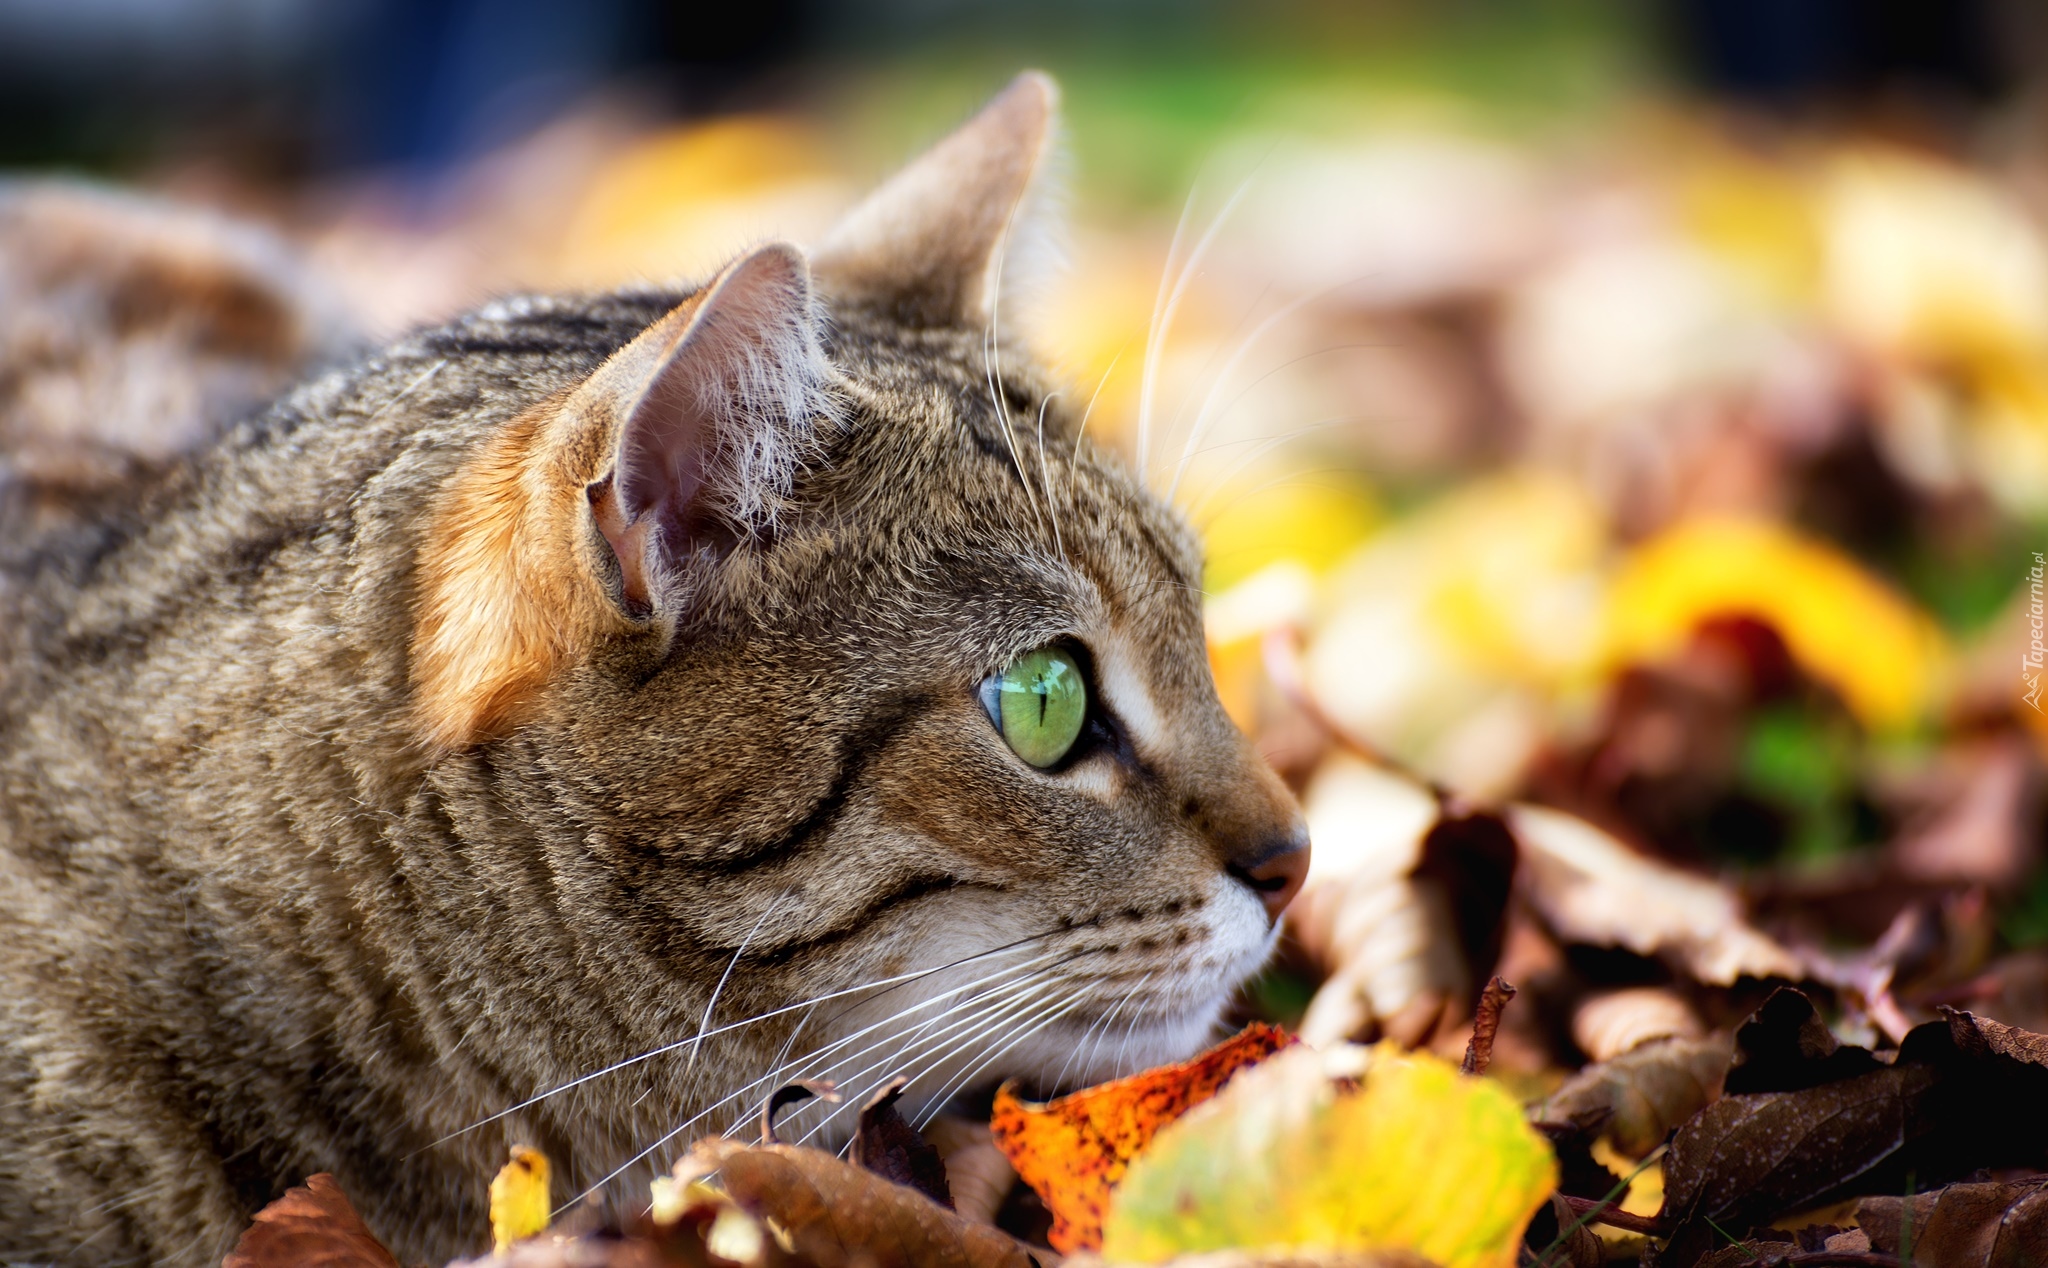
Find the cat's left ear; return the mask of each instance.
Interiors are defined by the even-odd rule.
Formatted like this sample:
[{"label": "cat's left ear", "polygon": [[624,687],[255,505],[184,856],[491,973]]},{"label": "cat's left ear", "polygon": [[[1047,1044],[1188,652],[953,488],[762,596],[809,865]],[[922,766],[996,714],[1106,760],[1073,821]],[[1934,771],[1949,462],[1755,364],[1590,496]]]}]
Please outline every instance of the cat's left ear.
[{"label": "cat's left ear", "polygon": [[749,254],[612,355],[578,387],[507,422],[444,484],[420,547],[411,667],[420,737],[431,750],[461,749],[511,729],[545,682],[604,638],[634,632],[694,551],[723,549],[766,528],[834,408],[806,260],[794,246],[773,243]]},{"label": "cat's left ear", "polygon": [[1040,71],[1023,72],[975,116],[880,187],[838,224],[813,255],[820,284],[832,298],[882,304],[911,325],[980,327],[987,323],[1000,286],[1007,294],[1020,276],[1042,266],[1056,234],[1048,169],[1054,146],[1059,92],[1053,80]]},{"label": "cat's left ear", "polygon": [[615,354],[577,391],[575,405],[617,418],[616,446],[610,472],[588,490],[595,520],[618,560],[627,598],[650,602],[684,554],[733,533],[745,535],[768,526],[804,455],[815,446],[817,426],[835,412],[826,388],[830,373],[818,336],[823,325],[813,298],[807,261],[796,247],[779,243],[759,248],[728,268],[693,306],[677,309]]}]

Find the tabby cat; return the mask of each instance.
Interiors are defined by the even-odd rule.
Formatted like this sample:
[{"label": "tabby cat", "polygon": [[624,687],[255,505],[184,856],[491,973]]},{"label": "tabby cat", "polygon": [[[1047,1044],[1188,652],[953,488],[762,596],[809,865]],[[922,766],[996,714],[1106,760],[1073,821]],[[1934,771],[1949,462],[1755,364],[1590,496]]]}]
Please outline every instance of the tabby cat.
[{"label": "tabby cat", "polygon": [[[1225,998],[1263,958],[1308,858],[1303,823],[1286,790],[1221,711],[1205,664],[1197,543],[1177,517],[1080,435],[1072,404],[996,332],[1004,251],[1034,212],[1055,90],[1030,74],[856,209],[815,253],[765,244],[695,290],[505,299],[316,380],[135,490],[113,517],[45,534],[9,577],[0,772],[0,1262],[216,1264],[257,1209],[312,1172],[330,1170],[405,1263],[437,1263],[486,1245],[485,1185],[516,1140],[556,1160],[558,1202],[605,1182],[635,1194],[696,1135],[739,1128],[787,1078],[829,1076],[859,1094],[900,1073],[915,1116],[1004,1075],[1047,1089],[1182,1055],[1209,1038]],[[789,1133],[842,1141],[850,1115],[819,1107]]]}]

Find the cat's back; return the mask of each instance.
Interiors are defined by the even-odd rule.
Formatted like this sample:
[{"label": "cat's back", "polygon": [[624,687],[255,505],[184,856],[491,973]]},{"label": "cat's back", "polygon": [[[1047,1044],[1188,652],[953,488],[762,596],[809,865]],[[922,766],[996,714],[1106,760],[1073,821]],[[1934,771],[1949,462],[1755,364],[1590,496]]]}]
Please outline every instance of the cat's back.
[{"label": "cat's back", "polygon": [[[323,1015],[313,1001],[337,973],[374,981],[381,968],[317,962],[359,953],[344,939],[358,859],[406,804],[404,706],[409,575],[435,496],[451,470],[509,419],[572,384],[676,300],[654,296],[502,301],[325,374],[187,455],[11,540],[0,566],[0,902],[12,927],[0,944],[0,1139],[42,1143],[0,1159],[0,1209],[26,1209],[65,1189],[163,1185],[163,1152],[131,1175],[74,1168],[64,1132],[78,1133],[79,1152],[109,1130],[176,1141],[186,1120],[166,1109],[166,1074],[181,1067],[221,1069],[220,1052],[278,1050],[276,1014]],[[167,1199],[223,1224],[245,1217],[231,1198],[194,1180],[192,1193]],[[234,1148],[190,1140],[193,1165]],[[147,1244],[147,1236],[106,1232],[107,1241]],[[276,986],[303,977],[304,1002]]]},{"label": "cat's back", "polygon": [[12,535],[0,563],[12,609],[4,618],[17,636],[9,667],[12,700],[96,666],[135,663],[172,651],[225,660],[226,644],[180,647],[181,636],[222,636],[221,623],[273,610],[281,599],[339,612],[345,586],[402,585],[406,560],[379,548],[416,541],[420,520],[440,483],[480,439],[531,405],[566,388],[676,301],[675,295],[500,300],[446,325],[416,332],[313,381],[224,431],[218,438],[60,522]]}]

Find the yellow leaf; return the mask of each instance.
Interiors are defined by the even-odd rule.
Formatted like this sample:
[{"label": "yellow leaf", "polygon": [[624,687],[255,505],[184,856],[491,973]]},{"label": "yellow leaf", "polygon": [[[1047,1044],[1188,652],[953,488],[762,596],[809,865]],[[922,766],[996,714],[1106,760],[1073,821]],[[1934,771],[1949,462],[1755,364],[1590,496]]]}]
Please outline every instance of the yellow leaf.
[{"label": "yellow leaf", "polygon": [[1323,472],[1312,478],[1274,479],[1262,467],[1224,487],[1206,493],[1202,528],[1207,557],[1205,588],[1212,593],[1222,592],[1280,561],[1295,561],[1318,573],[1326,571],[1372,533],[1381,517],[1377,496],[1364,481],[1343,474]]},{"label": "yellow leaf", "polygon": [[509,1162],[495,1175],[489,1187],[490,1215],[496,1253],[503,1253],[515,1242],[534,1236],[547,1228],[551,1210],[549,1194],[550,1165],[545,1155],[529,1146],[513,1146]]},{"label": "yellow leaf", "polygon": [[1373,1049],[1290,1049],[1239,1075],[1220,1095],[1166,1128],[1128,1170],[1107,1217],[1102,1254],[1110,1262],[1160,1263],[1179,1255],[1235,1248],[1308,1248],[1347,1251],[1412,1251],[1445,1268],[1511,1268],[1527,1221],[1555,1188],[1558,1167],[1549,1147],[1526,1123],[1514,1098],[1496,1083],[1464,1076],[1440,1058],[1383,1045]]},{"label": "yellow leaf", "polygon": [[1751,616],[1774,627],[1805,672],[1835,688],[1859,719],[1876,730],[1908,727],[1936,703],[1949,656],[1945,638],[1930,617],[1836,548],[1781,525],[1760,521],[1715,518],[1685,522],[1643,544],[1619,571],[1609,598],[1609,655],[1616,664],[1661,658],[1675,652],[1703,621],[1718,616]]}]

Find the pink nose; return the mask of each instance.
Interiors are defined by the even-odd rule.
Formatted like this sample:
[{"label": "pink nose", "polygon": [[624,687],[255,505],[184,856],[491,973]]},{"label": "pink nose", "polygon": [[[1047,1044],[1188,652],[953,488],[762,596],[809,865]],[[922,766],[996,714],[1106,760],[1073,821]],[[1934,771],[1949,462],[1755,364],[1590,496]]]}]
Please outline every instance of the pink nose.
[{"label": "pink nose", "polygon": [[1290,842],[1251,865],[1232,864],[1229,873],[1253,890],[1268,913],[1269,921],[1277,922],[1288,905],[1300,890],[1308,874],[1311,857],[1310,845],[1304,840]]}]

